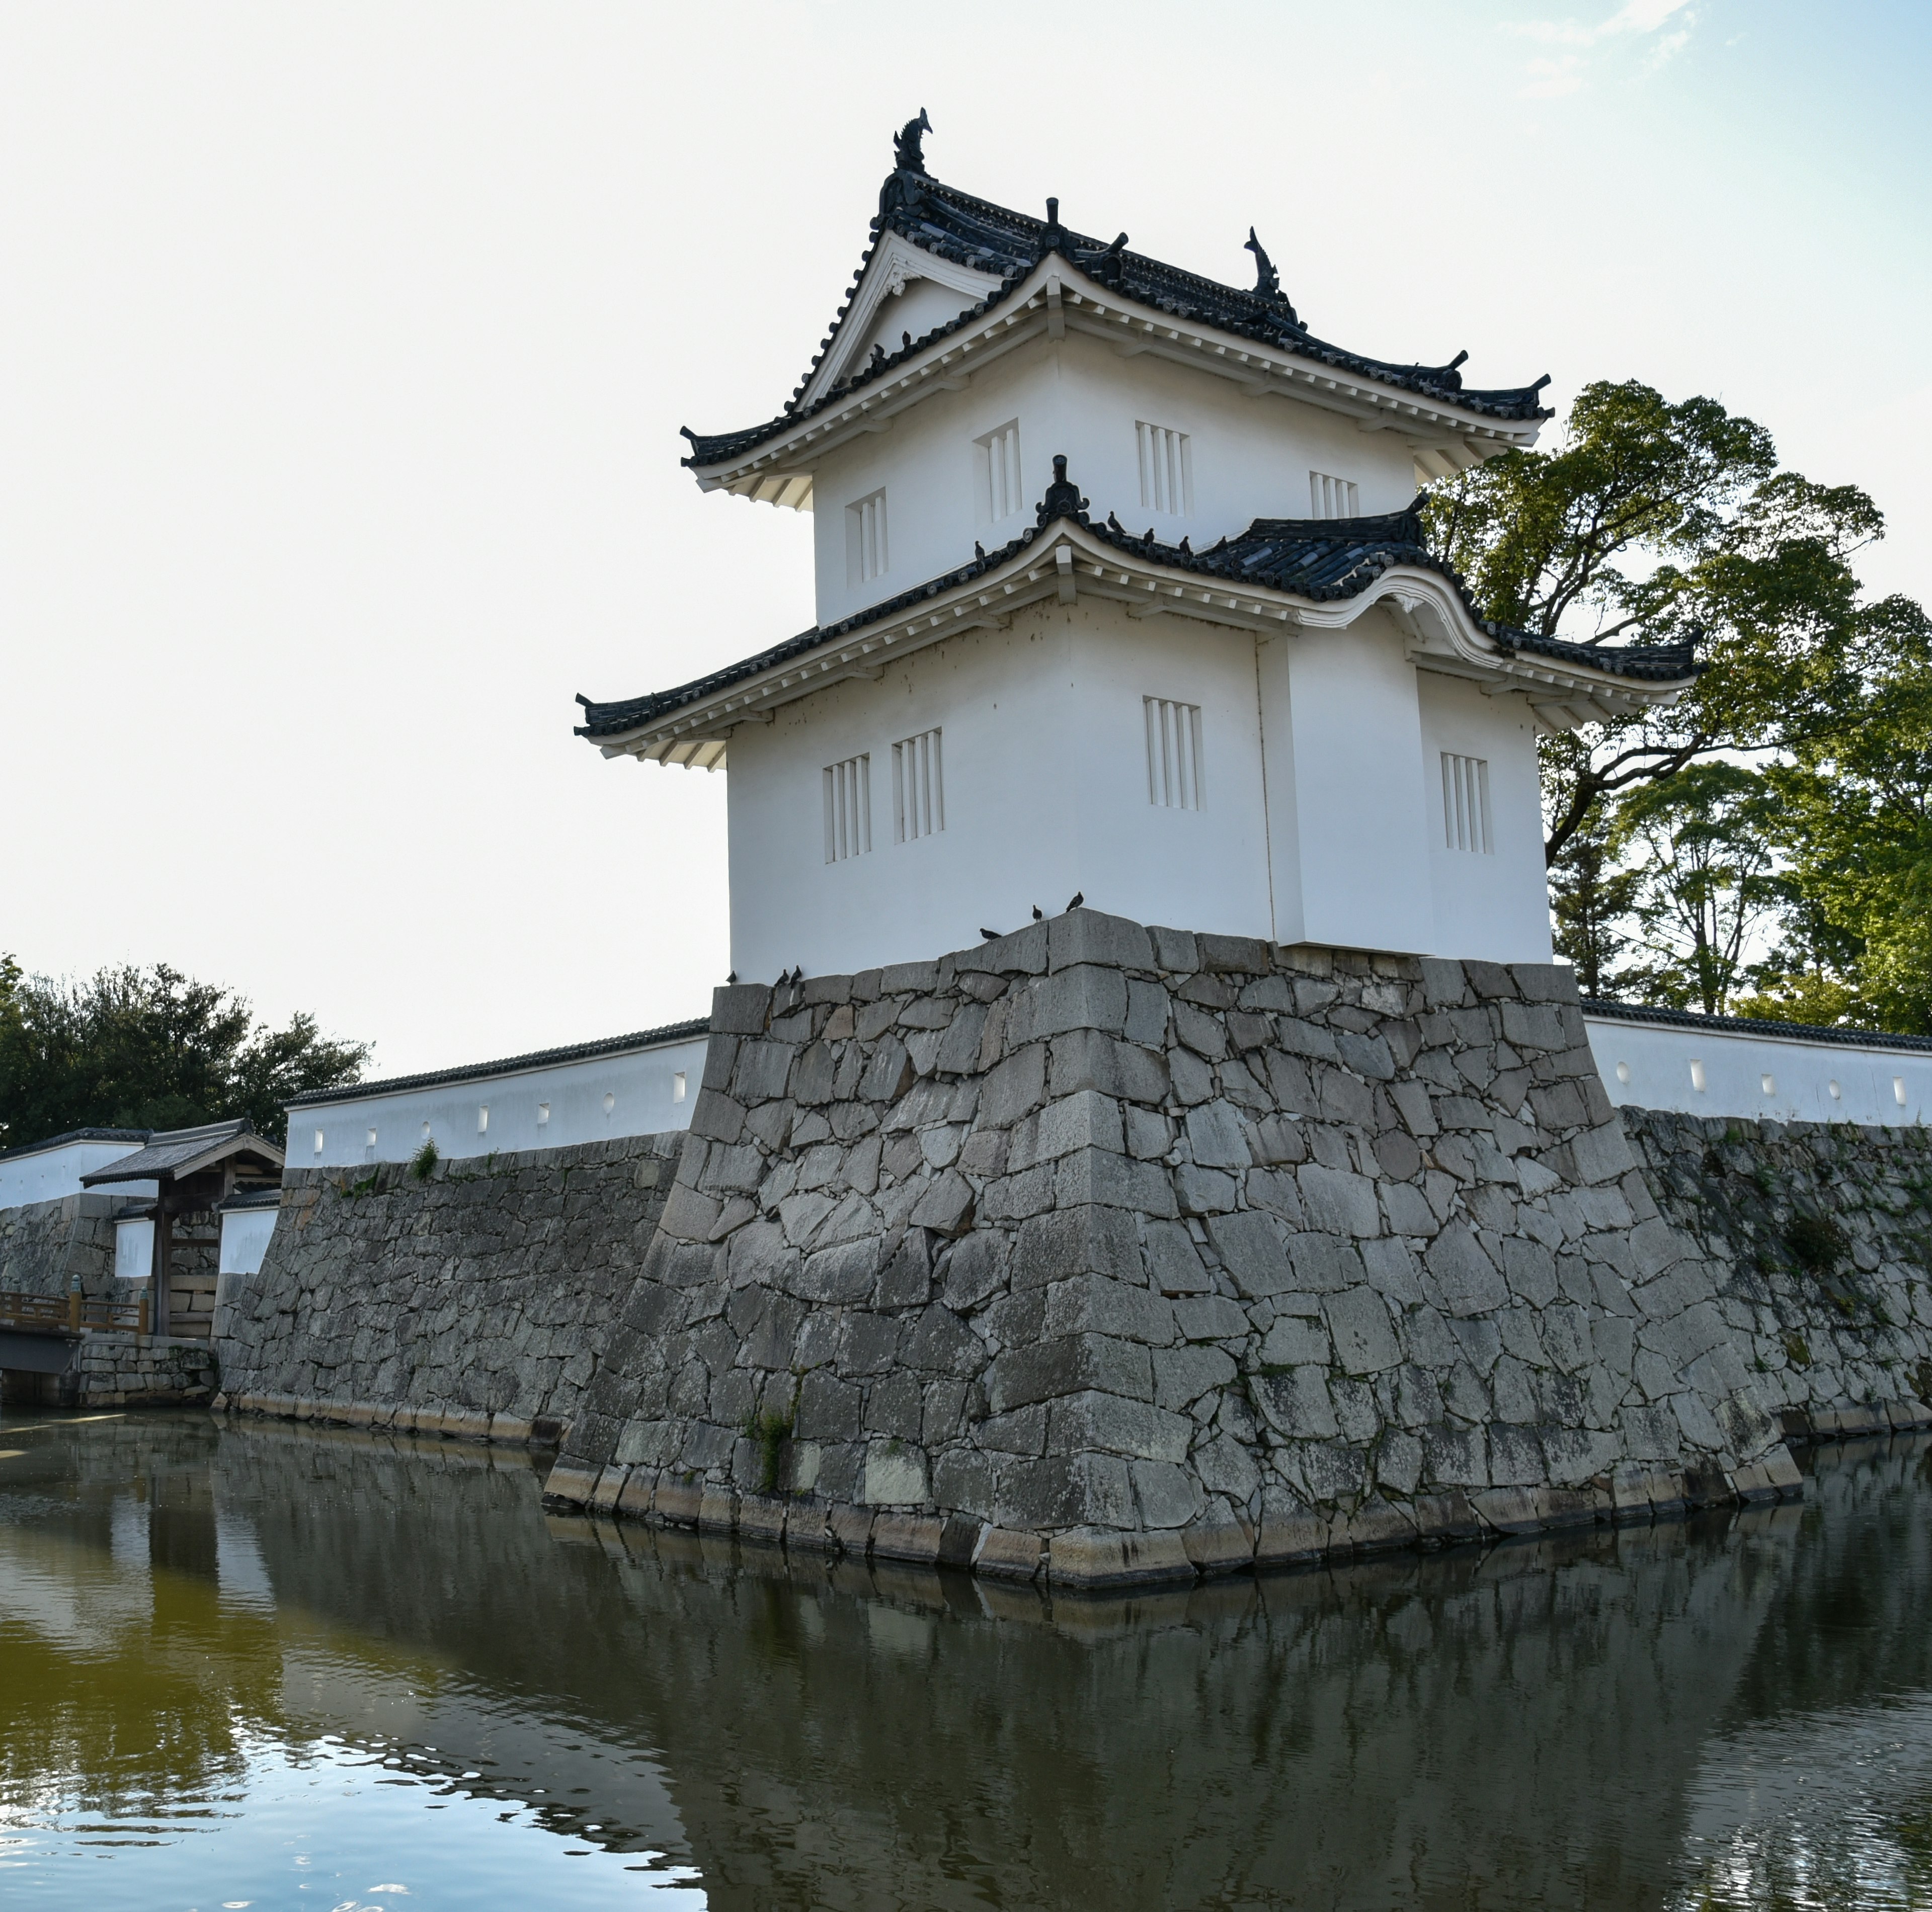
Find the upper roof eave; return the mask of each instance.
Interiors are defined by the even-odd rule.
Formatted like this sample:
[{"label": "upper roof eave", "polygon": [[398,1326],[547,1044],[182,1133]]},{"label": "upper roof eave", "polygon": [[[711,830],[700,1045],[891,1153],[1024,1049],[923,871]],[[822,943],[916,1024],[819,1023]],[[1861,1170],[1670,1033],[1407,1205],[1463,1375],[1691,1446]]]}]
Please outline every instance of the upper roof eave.
[{"label": "upper roof eave", "polygon": [[[1069,250],[1051,250],[956,316],[839,386],[758,426],[716,436],[685,432],[692,450],[682,461],[707,489],[729,488],[760,467],[778,465],[809,445],[814,454],[929,394],[935,373],[956,369],[952,361],[1033,317],[1044,320],[1052,283],[1072,287],[1073,309],[1061,316],[1081,329],[1143,322],[1169,334],[1155,348],[1250,385],[1279,379],[1282,391],[1364,412],[1384,410],[1400,427],[1492,442],[1496,449],[1531,442],[1552,412],[1536,401],[1547,377],[1528,387],[1492,391],[1437,389],[1430,381],[1454,374],[1454,367],[1406,367],[1347,352],[1300,331],[1247,326],[1229,311],[1210,312],[1099,280],[1073,253],[1083,242],[1065,234]],[[1250,296],[1132,253],[1123,256],[1186,287],[1199,286],[1232,301]],[[869,247],[854,293],[874,256]]]}]

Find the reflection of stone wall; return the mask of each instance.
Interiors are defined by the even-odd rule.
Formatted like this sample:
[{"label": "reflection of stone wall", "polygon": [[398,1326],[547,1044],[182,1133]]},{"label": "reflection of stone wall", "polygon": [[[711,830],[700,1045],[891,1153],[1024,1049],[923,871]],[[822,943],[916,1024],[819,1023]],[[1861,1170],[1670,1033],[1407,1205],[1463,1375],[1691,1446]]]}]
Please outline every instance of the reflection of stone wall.
[{"label": "reflection of stone wall", "polygon": [[[310,1731],[395,1730],[378,1684],[412,1689],[416,1734],[492,1785],[558,1783],[540,1762],[508,1767],[491,1716],[555,1741],[588,1791],[556,1803],[604,1844],[659,1848],[698,1869],[717,1912],[812,1905],[1169,1906],[1659,1904],[1682,1857],[1690,1788],[1712,1733],[1932,1678],[1932,1638],[1918,1615],[1932,1531],[1932,1496],[1901,1494],[1912,1449],[1832,1454],[1814,1484],[1811,1506],[1402,1557],[1102,1599],[1060,1596],[889,1563],[828,1562],[712,1536],[560,1522],[548,1545],[517,1476],[365,1444],[248,1430],[221,1440],[221,1506],[251,1523],[278,1598],[330,1623],[332,1657],[368,1665],[366,1713],[304,1716]],[[629,1761],[662,1773],[677,1821],[640,1820]],[[398,1656],[412,1653],[445,1676],[394,1680]],[[1876,1529],[1861,1509],[1888,1487],[1888,1524]]]},{"label": "reflection of stone wall", "polygon": [[226,1278],[214,1326],[226,1403],[238,1408],[506,1439],[554,1438],[572,1416],[657,1222],[682,1134],[673,1134],[440,1164],[425,1182],[403,1164],[374,1164],[363,1176],[346,1170],[288,1170],[276,1227],[260,1272]]},{"label": "reflection of stone wall", "polygon": [[116,1293],[114,1209],[121,1204],[115,1197],[80,1193],[45,1202],[0,1209],[0,1290],[37,1294],[66,1294],[77,1284],[88,1296],[112,1296]]},{"label": "reflection of stone wall", "polygon": [[1092,1584],[1493,1529],[1518,1530],[1796,1484],[1691,1245],[1659,1216],[1597,1076],[1568,970],[1298,950],[1155,929],[1082,910],[938,962],[718,994],[704,1089],[662,1222],[550,1486],[559,1500],[915,1558],[972,1558],[982,1569]]},{"label": "reflection of stone wall", "polygon": [[1652,1191],[1669,1221],[1702,1250],[1719,1295],[1718,1306],[1767,1405],[1784,1411],[1791,1431],[1849,1431],[1932,1419],[1932,1132],[1922,1127],[1880,1128],[1714,1119],[1628,1109],[1624,1119]]}]

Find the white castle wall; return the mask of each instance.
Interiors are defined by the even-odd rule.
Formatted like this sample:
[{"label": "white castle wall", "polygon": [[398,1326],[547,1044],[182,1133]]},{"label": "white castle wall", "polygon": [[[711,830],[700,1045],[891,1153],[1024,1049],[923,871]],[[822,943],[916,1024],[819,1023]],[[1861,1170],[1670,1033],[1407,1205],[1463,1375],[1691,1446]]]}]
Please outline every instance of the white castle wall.
[{"label": "white castle wall", "polygon": [[[1099,522],[1112,511],[1136,534],[1151,527],[1166,542],[1188,535],[1197,550],[1244,530],[1256,517],[1309,518],[1311,471],[1355,484],[1360,515],[1400,511],[1417,490],[1413,454],[1394,433],[1362,431],[1354,420],[1293,398],[1248,398],[1234,382],[1144,355],[1124,359],[1114,343],[1074,332],[1050,355],[1022,350],[975,373],[966,390],[929,398],[880,431],[822,454],[813,485],[818,622],[829,624],[970,560],[976,538],[992,549],[1024,529],[1052,478],[1052,457],[1063,453]],[[1166,511],[1143,497],[1137,424],[1144,422],[1187,436],[1192,509]],[[847,508],[883,489],[887,496],[887,570],[875,580],[855,577],[848,562]],[[982,489],[980,438],[1009,423],[1018,424],[1021,481],[1014,509],[995,520]],[[890,299],[884,321],[892,349],[899,343]]]},{"label": "white castle wall", "polygon": [[1923,1122],[1932,1112],[1932,1049],[1890,1046],[1882,1035],[1844,1043],[1783,1032],[1774,1023],[1755,1029],[1712,1020],[1700,1026],[1639,1021],[1586,1010],[1583,1012],[1592,1053],[1612,1104],[1706,1116],[1888,1126]]},{"label": "white castle wall", "polygon": [[[1550,952],[1533,729],[1521,697],[1486,697],[1472,685],[1416,669],[1389,614],[1372,609],[1346,632],[1303,631],[1269,639],[1169,616],[1137,618],[1119,604],[1088,596],[1023,610],[1004,631],[982,628],[892,661],[877,682],[853,678],[780,707],[770,724],[740,724],[730,743],[732,969],[746,981],[767,981],[796,966],[814,975],[916,960],[1022,925],[1035,903],[1052,915],[1078,890],[1096,908],[1216,934],[1497,960],[1548,960]],[[1150,800],[1146,698],[1198,706],[1202,737],[1200,808],[1169,807]],[[944,830],[899,841],[893,787],[893,745],[933,729],[941,733]],[[1440,754],[1445,749],[1487,762],[1491,832],[1486,852],[1446,848]],[[824,787],[827,767],[864,757],[868,766],[867,849],[828,862]]]},{"label": "white castle wall", "polygon": [[[61,1142],[0,1159],[0,1208],[8,1208],[61,1199],[82,1192],[81,1177],[138,1150],[141,1142],[78,1140]],[[128,1184],[115,1188],[115,1195],[151,1199],[156,1193],[156,1184],[151,1182]]]},{"label": "white castle wall", "polygon": [[556,1147],[681,1129],[687,1126],[704,1066],[705,1038],[700,1036],[549,1062],[532,1058],[460,1074],[460,1078],[364,1086],[320,1101],[306,1099],[290,1107],[287,1152],[290,1167],[345,1167],[410,1160],[429,1139],[446,1160]]}]

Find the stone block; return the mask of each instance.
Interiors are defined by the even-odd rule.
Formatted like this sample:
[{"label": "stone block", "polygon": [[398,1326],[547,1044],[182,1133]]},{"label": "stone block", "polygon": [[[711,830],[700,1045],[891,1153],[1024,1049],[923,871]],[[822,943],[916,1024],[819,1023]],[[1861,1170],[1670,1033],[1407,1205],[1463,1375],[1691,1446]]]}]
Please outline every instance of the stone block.
[{"label": "stone block", "polygon": [[1079,963],[1028,985],[1024,999],[1015,1002],[1008,1040],[1039,1041],[1074,1029],[1092,1029],[1115,1035],[1124,1035],[1127,1008],[1126,980],[1119,969]]},{"label": "stone block", "polygon": [[1206,1225],[1209,1239],[1241,1296],[1251,1299],[1274,1295],[1298,1285],[1281,1234],[1269,1217],[1253,1210],[1210,1218]]},{"label": "stone block", "polygon": [[1174,1305],[1177,1327],[1184,1338],[1192,1341],[1236,1339],[1244,1335],[1250,1329],[1247,1317],[1238,1303],[1218,1294],[1177,1299]]},{"label": "stone block", "polygon": [[764,1031],[770,1008],[772,991],[768,986],[741,984],[714,988],[710,1027],[714,1033],[758,1035]]},{"label": "stone block", "polygon": [[1088,1527],[1054,1535],[1048,1548],[1046,1576],[1057,1587],[1089,1590],[1172,1581],[1190,1581],[1196,1578],[1196,1571],[1178,1533],[1146,1534]]},{"label": "stone block", "polygon": [[580,1508],[589,1503],[602,1469],[599,1467],[560,1464],[552,1468],[544,1485],[544,1497],[547,1503]]},{"label": "stone block", "polygon": [[872,1528],[875,1517],[871,1507],[836,1504],[828,1509],[826,1530],[832,1545],[839,1551],[862,1559],[868,1551]]},{"label": "stone block", "polygon": [[1254,1557],[1257,1567],[1299,1564],[1320,1558],[1329,1545],[1329,1524],[1304,1503],[1279,1488],[1264,1489],[1262,1516],[1256,1537]]},{"label": "stone block", "polygon": [[1425,1543],[1452,1544],[1482,1539],[1485,1528],[1466,1492],[1457,1489],[1418,1495],[1412,1501],[1410,1508],[1418,1539]]},{"label": "stone block", "polygon": [[996,1466],[997,1524],[1005,1527],[1040,1531],[1090,1524],[1126,1529],[1137,1519],[1127,1461],[1117,1455],[1090,1454],[1000,1461]]},{"label": "stone block", "polygon": [[1096,1273],[1133,1278],[1140,1270],[1140,1252],[1135,1218],[1118,1206],[1088,1205],[1067,1206],[1030,1219],[1020,1230],[1013,1258],[1012,1277],[1016,1287],[1038,1286],[1080,1274]]},{"label": "stone block", "polygon": [[866,1450],[861,1499],[872,1506],[901,1506],[923,1503],[928,1497],[928,1477],[924,1452],[899,1440],[872,1442]]},{"label": "stone block", "polygon": [[874,1557],[929,1564],[938,1563],[946,1523],[936,1517],[882,1512],[873,1521],[870,1545]]},{"label": "stone block", "polygon": [[1124,1458],[1179,1462],[1186,1458],[1194,1425],[1188,1417],[1162,1410],[1150,1403],[1088,1389],[1054,1399],[1048,1405],[1046,1442],[1048,1456],[1100,1452],[1118,1454]]},{"label": "stone block", "polygon": [[1016,1531],[988,1524],[980,1527],[969,1562],[975,1573],[997,1578],[1030,1581],[1038,1576],[1045,1562],[1046,1542],[1043,1536],[1033,1533]]},{"label": "stone block", "polygon": [[1325,1298],[1322,1307],[1339,1362],[1347,1373],[1359,1376],[1379,1374],[1400,1364],[1400,1353],[1386,1305],[1373,1290],[1358,1287]]},{"label": "stone block", "polygon": [[1153,940],[1148,929],[1130,920],[1082,907],[1048,920],[1049,970],[1056,972],[1081,964],[1096,964],[1125,969],[1149,969],[1155,966]]},{"label": "stone block", "polygon": [[1177,1212],[1174,1194],[1168,1177],[1160,1164],[1138,1161],[1100,1148],[1081,1148],[1059,1158],[1054,1181],[1056,1206],[1063,1209],[1086,1206],[1112,1206],[1150,1216],[1172,1216]]}]

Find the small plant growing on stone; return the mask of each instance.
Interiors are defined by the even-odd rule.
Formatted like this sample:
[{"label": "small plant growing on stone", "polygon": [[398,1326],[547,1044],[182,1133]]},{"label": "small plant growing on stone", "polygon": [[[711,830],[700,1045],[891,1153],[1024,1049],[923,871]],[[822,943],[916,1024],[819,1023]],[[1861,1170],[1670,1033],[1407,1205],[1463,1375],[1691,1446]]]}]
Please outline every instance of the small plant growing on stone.
[{"label": "small plant growing on stone", "polygon": [[761,1413],[754,1413],[746,1424],[746,1434],[758,1447],[760,1467],[760,1491],[769,1494],[775,1491],[778,1484],[783,1445],[792,1432],[794,1421],[790,1413],[782,1415],[769,1410]]},{"label": "small plant growing on stone", "polygon": [[1922,1401],[1932,1404],[1932,1359],[1922,1358],[1910,1371],[1910,1384],[1915,1394]]},{"label": "small plant growing on stone", "polygon": [[426,1182],[430,1178],[440,1160],[440,1155],[433,1139],[425,1140],[410,1163],[411,1173],[418,1181]]},{"label": "small plant growing on stone", "polygon": [[1802,1335],[1794,1331],[1786,1330],[1780,1338],[1787,1359],[1796,1367],[1804,1368],[1810,1366],[1813,1358],[1808,1344]]},{"label": "small plant growing on stone", "polygon": [[1816,1275],[1824,1275],[1834,1270],[1846,1256],[1849,1245],[1842,1227],[1830,1217],[1802,1215],[1793,1218],[1785,1231],[1786,1243],[1794,1258],[1802,1268]]}]

